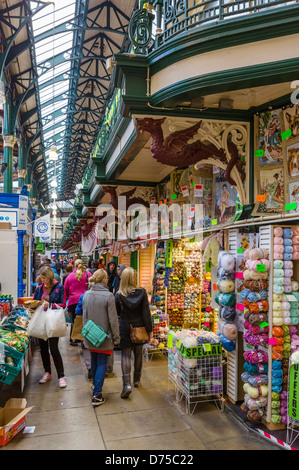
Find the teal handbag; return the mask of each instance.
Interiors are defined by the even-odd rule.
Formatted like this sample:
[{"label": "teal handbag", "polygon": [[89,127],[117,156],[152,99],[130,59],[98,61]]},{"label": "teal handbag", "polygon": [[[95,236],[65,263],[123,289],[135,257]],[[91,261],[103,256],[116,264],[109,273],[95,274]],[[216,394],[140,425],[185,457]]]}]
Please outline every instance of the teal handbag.
[{"label": "teal handbag", "polygon": [[99,347],[108,336],[102,328],[94,323],[92,320],[88,320],[81,332],[82,336],[92,343],[95,347]]},{"label": "teal handbag", "polygon": [[[102,328],[94,323],[92,320],[88,320],[84,326],[81,332],[82,336],[92,343],[95,347],[99,347],[108,336]],[[86,297],[84,294],[83,300],[85,303],[85,308],[86,306]]]}]

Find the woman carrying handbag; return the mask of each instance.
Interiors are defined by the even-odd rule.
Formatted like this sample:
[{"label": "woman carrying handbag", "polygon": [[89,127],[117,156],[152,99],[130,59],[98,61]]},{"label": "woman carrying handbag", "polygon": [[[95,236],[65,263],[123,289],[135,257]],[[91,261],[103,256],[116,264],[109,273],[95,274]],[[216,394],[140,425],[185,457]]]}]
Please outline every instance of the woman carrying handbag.
[{"label": "woman carrying handbag", "polygon": [[[143,344],[149,341],[152,330],[152,322],[147,293],[144,288],[137,288],[137,272],[132,268],[127,268],[122,271],[119,290],[115,295],[116,306],[119,317],[120,338],[121,360],[123,387],[121,394],[121,398],[128,398],[132,391],[131,380],[131,356],[132,350],[134,357],[134,372],[133,379],[134,387],[138,387],[141,377],[143,358]],[[140,334],[145,338],[138,339]]]},{"label": "woman carrying handbag", "polygon": [[[60,307],[65,308],[64,297],[64,287],[54,279],[54,273],[50,266],[44,266],[40,271],[40,277],[42,284],[37,287],[34,294],[34,300],[39,300],[43,302],[44,310],[48,310],[50,303],[52,309]],[[63,361],[58,347],[59,337],[52,337],[45,340],[39,338],[40,350],[43,364],[45,372],[39,383],[43,384],[52,379],[51,371],[50,352],[52,356],[57,373],[59,385],[60,389],[67,386],[65,378]]]},{"label": "woman carrying handbag", "polygon": [[85,347],[91,351],[91,369],[94,387],[92,401],[92,406],[98,406],[106,402],[102,395],[102,390],[105,377],[108,358],[113,352],[113,346],[119,343],[119,329],[117,313],[113,294],[107,289],[108,275],[104,270],[101,269],[96,271],[89,280],[91,287],[84,295],[83,300],[83,327],[90,320],[96,325],[100,327],[108,335],[101,344],[97,347],[85,337],[83,341]]}]

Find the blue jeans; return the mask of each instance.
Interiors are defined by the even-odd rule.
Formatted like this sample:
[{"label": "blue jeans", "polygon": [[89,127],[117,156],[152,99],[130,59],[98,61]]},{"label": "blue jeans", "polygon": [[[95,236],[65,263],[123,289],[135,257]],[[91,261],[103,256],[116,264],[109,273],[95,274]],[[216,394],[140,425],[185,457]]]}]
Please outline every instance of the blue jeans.
[{"label": "blue jeans", "polygon": [[106,373],[107,362],[109,357],[109,355],[108,354],[93,352],[91,350],[91,370],[93,379],[94,387],[93,393],[94,395],[102,393],[102,389]]}]

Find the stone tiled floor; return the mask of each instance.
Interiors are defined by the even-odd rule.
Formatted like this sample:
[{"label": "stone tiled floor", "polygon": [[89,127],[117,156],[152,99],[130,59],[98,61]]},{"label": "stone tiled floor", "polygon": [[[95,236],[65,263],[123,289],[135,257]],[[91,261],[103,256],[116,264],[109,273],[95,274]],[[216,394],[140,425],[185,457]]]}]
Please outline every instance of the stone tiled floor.
[{"label": "stone tiled floor", "polygon": [[43,373],[39,351],[35,349],[30,366],[30,371],[27,377],[24,392],[20,393],[20,384],[17,379],[11,386],[3,385],[0,389],[0,407],[11,397],[25,397],[29,406],[34,406],[27,416],[26,426],[35,426],[33,434],[19,434],[6,446],[0,450],[120,450],[272,450],[279,450],[279,448],[250,432],[225,409],[221,413],[213,402],[198,404],[193,414],[186,414],[185,401],[177,402],[172,384],[168,382],[167,369],[167,358],[160,354],[153,355],[152,360],[144,362],[144,367],[141,387],[134,390],[127,400],[120,399],[121,385],[120,351],[115,351],[114,371],[105,380],[103,394],[106,400],[105,404],[95,409],[91,405],[91,384],[87,379],[87,372],[80,348],[69,346],[66,338],[60,340],[60,348],[63,355],[67,380],[67,389],[59,389],[54,369],[52,381],[40,386],[38,381]]}]

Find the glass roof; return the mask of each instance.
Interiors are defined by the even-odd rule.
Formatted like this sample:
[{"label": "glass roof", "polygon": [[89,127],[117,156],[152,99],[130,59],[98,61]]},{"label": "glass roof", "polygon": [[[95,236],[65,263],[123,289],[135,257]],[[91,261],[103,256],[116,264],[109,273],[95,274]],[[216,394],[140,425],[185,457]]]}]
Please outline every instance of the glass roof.
[{"label": "glass roof", "polygon": [[[69,73],[71,66],[71,61],[67,59],[72,51],[73,41],[73,31],[53,34],[55,28],[66,21],[74,19],[75,13],[76,0],[54,0],[33,17],[33,34],[36,41],[35,48],[37,70],[40,71],[38,81],[39,97],[41,108],[41,115],[43,127],[43,136],[46,152],[45,158],[47,169],[47,174],[51,197],[51,191],[54,191],[51,185],[54,175],[54,164],[48,159],[48,151],[54,139],[57,147],[59,159],[56,165],[56,171],[58,186],[60,181],[60,168],[63,157],[63,138],[65,131],[68,101],[68,94],[70,83]],[[63,63],[61,60],[55,60],[59,54],[63,54]],[[44,33],[48,36],[44,38],[40,37]],[[36,6],[32,3],[32,9]]]}]

